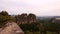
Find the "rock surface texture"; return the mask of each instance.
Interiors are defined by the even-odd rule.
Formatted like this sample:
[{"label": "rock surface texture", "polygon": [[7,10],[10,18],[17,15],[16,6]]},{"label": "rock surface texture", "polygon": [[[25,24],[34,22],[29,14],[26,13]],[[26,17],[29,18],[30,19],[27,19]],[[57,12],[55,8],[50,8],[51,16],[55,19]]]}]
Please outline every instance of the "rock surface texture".
[{"label": "rock surface texture", "polygon": [[24,33],[20,27],[14,22],[10,23],[9,21],[5,26],[7,26],[3,28],[0,32],[0,34],[24,34]]},{"label": "rock surface texture", "polygon": [[16,20],[16,23],[20,25],[21,24],[25,24],[30,23],[28,24],[32,23],[36,23],[36,16],[33,14],[28,14],[30,15],[24,14],[19,15],[15,16]]}]

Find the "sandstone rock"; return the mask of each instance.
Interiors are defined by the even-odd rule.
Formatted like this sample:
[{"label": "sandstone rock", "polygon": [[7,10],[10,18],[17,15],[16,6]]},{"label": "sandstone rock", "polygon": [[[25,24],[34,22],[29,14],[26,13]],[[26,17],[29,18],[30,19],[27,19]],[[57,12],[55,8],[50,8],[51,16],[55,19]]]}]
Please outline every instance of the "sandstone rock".
[{"label": "sandstone rock", "polygon": [[30,15],[24,14],[19,15],[15,16],[17,24],[20,24],[18,25],[23,24],[32,23],[36,23],[36,16],[33,14],[28,14]]},{"label": "sandstone rock", "polygon": [[9,22],[4,26],[6,26],[1,32],[0,30],[0,34],[24,34],[24,33],[20,27],[14,22],[10,23]]}]

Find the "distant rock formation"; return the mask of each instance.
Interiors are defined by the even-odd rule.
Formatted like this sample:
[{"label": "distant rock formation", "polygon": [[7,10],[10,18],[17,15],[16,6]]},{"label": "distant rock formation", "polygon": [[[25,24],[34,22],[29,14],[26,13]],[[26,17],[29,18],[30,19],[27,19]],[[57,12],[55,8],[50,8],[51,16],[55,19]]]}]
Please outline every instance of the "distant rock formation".
[{"label": "distant rock formation", "polygon": [[17,23],[20,24],[32,23],[34,22],[35,24],[36,20],[36,16],[33,14],[28,14],[30,15],[24,14],[19,15],[15,16],[16,20]]},{"label": "distant rock formation", "polygon": [[33,14],[29,14],[28,17],[28,23],[33,23],[34,22],[35,24],[36,20],[36,16]]},{"label": "distant rock formation", "polygon": [[51,21],[53,23],[60,23],[60,18],[52,18]]},{"label": "distant rock formation", "polygon": [[5,26],[7,27],[2,28],[2,31],[1,29],[0,34],[24,34],[24,33],[20,27],[14,22],[10,23],[9,21]]}]

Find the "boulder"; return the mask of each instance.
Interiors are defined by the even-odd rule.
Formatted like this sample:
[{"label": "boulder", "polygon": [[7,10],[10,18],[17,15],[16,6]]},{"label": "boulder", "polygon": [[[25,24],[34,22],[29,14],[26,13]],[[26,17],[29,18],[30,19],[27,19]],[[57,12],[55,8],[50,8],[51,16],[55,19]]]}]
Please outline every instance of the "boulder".
[{"label": "boulder", "polygon": [[2,28],[4,29],[0,31],[0,34],[24,34],[23,30],[14,22],[10,23],[9,21],[5,26],[7,27]]}]

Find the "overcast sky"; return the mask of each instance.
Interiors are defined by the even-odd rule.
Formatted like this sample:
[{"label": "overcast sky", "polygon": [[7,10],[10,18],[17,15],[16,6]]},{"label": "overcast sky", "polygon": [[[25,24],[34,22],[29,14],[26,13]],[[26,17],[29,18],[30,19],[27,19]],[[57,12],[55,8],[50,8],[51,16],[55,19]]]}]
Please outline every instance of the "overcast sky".
[{"label": "overcast sky", "polygon": [[19,14],[26,13],[30,14],[28,13],[32,13],[38,16],[60,16],[60,0],[0,0],[0,11],[5,10],[10,14],[15,14],[13,15]]}]

